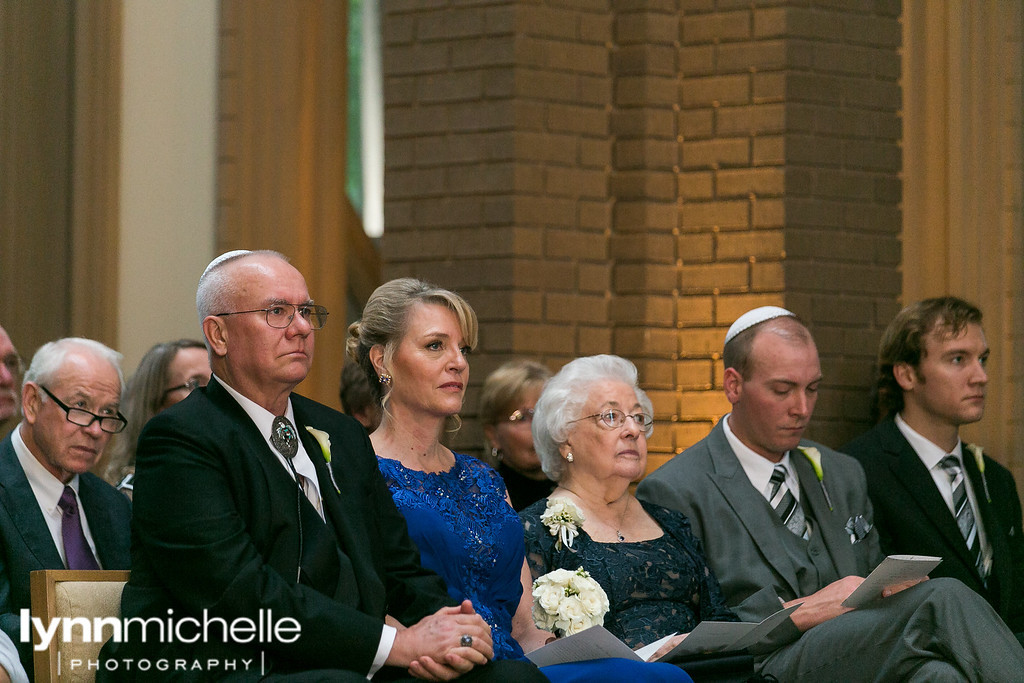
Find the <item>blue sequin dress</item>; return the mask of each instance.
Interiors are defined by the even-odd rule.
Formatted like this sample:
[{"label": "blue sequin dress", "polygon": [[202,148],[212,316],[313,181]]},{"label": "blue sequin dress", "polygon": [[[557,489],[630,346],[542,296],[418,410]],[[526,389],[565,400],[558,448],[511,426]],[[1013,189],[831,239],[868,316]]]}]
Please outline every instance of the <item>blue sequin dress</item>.
[{"label": "blue sequin dress", "polygon": [[[520,518],[505,500],[505,485],[495,470],[476,458],[456,453],[456,464],[446,472],[428,473],[406,468],[399,461],[378,457],[378,464],[398,508],[406,519],[411,537],[420,549],[422,563],[443,578],[453,599],[472,601],[476,611],[491,625],[495,659],[524,658],[523,651],[512,635],[512,618],[518,607],[522,592],[521,578],[525,549]],[[692,680],[680,668],[667,664],[650,664],[620,659],[606,659],[541,668],[548,678],[559,683],[615,681],[645,681],[686,682]]]}]

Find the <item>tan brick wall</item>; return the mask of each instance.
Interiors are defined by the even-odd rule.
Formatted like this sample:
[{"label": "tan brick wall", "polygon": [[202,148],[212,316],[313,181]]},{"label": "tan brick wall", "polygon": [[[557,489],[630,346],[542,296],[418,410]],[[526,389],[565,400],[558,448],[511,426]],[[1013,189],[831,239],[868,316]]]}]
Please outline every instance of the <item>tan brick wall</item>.
[{"label": "tan brick wall", "polygon": [[416,274],[462,292],[477,309],[482,321],[481,350],[474,358],[466,427],[454,445],[469,449],[481,442],[473,420],[477,388],[488,371],[513,354],[540,357],[554,369],[577,355],[612,351],[636,362],[659,419],[651,444],[651,467],[702,437],[728,407],[721,392],[720,349],[725,330],[741,312],[764,303],[787,305],[806,318],[820,339],[827,387],[811,435],[837,445],[867,424],[870,365],[877,339],[899,296],[899,2],[767,3],[720,0],[595,1],[586,3],[518,2],[498,7],[386,2],[384,9],[387,108],[385,276]]}]

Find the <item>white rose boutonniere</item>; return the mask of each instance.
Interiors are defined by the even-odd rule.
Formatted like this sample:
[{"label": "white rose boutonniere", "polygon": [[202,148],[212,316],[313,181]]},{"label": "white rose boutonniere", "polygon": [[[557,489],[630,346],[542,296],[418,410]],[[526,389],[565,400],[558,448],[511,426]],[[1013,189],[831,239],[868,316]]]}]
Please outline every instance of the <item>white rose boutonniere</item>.
[{"label": "white rose boutonniere", "polygon": [[548,529],[550,534],[556,538],[556,549],[563,547],[571,548],[573,542],[578,535],[579,529],[585,520],[584,515],[574,503],[564,498],[549,499],[544,512],[540,517],[541,521]]},{"label": "white rose boutonniere", "polygon": [[982,447],[975,444],[967,443],[965,448],[974,458],[982,478],[983,484],[987,502],[991,503],[991,498],[989,492],[985,475],[985,467],[983,451]]},{"label": "white rose boutonniere", "polygon": [[821,463],[822,456],[819,450],[814,447],[800,447],[798,448],[808,460],[812,466],[820,486],[825,499],[830,511],[833,510],[833,505],[826,487],[823,480],[823,471]]},{"label": "white rose boutonniere", "polygon": [[328,466],[327,468],[333,485],[337,493],[341,492],[335,480],[333,470],[331,466],[331,460],[332,456],[330,448],[330,438],[327,432],[306,425],[306,430],[315,438],[319,445],[323,456]]},{"label": "white rose boutonniere", "polygon": [[609,607],[609,603],[605,590],[581,567],[576,570],[558,569],[543,575],[534,581],[532,594],[534,599],[532,613],[534,621],[538,628],[553,632],[558,636],[575,634],[592,626],[602,624]]}]

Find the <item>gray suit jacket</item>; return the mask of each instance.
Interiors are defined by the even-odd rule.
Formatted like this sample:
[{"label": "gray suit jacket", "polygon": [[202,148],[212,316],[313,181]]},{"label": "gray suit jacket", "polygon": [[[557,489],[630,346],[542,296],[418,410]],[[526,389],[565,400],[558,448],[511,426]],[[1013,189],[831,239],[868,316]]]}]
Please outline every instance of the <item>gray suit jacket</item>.
[{"label": "gray suit jacket", "polygon": [[[640,498],[684,513],[690,520],[693,531],[703,542],[708,563],[717,577],[730,607],[744,620],[757,621],[780,609],[780,602],[804,597],[799,589],[797,569],[782,544],[783,534],[789,533],[761,493],[753,487],[728,442],[720,421],[707,436],[641,481],[637,493]],[[801,504],[816,520],[815,533],[819,533],[839,577],[855,575],[866,576],[881,559],[877,532],[872,528],[854,543],[845,528],[848,521],[860,515],[870,525],[872,513],[863,470],[855,460],[814,442],[803,441],[800,446],[817,448],[822,456],[823,480],[821,484],[806,457],[790,457],[801,483]],[[773,632],[769,648],[780,646],[799,637],[799,632],[791,622]],[[832,505],[831,510],[821,486],[827,489]]]}]

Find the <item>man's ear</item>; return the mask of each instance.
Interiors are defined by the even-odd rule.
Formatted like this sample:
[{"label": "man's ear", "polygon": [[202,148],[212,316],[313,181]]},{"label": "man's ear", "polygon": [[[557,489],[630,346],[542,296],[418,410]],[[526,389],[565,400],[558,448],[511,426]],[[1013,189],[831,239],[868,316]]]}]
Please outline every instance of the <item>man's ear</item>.
[{"label": "man's ear", "polygon": [[743,379],[739,372],[734,368],[725,368],[723,379],[723,386],[725,394],[731,405],[735,405],[739,400],[742,394]]},{"label": "man's ear", "polygon": [[912,391],[918,382],[916,369],[906,362],[900,362],[893,365],[893,376],[903,391]]},{"label": "man's ear", "polygon": [[42,399],[38,387],[32,382],[26,382],[22,388],[21,403],[24,420],[30,425],[34,425],[42,404]]},{"label": "man's ear", "polygon": [[384,346],[380,344],[376,344],[369,349],[368,356],[371,363],[379,378],[387,371],[384,367]]},{"label": "man's ear", "polygon": [[202,327],[205,336],[209,343],[209,349],[213,356],[219,357],[223,357],[227,354],[228,336],[228,332],[225,322],[222,318],[215,316],[208,316],[203,320]]}]

